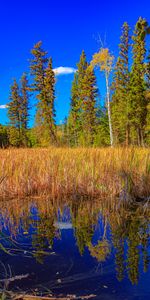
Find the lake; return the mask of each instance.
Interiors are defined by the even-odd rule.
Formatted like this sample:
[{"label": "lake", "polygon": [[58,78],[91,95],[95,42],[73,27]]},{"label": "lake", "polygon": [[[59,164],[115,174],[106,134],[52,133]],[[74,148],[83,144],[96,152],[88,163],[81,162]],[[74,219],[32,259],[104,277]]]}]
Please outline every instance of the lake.
[{"label": "lake", "polygon": [[150,210],[148,205],[139,205],[125,206],[119,203],[117,206],[111,205],[108,201],[96,199],[88,199],[79,197],[72,199],[35,199],[11,200],[0,202],[0,288],[17,293],[24,292],[28,294],[43,295],[63,295],[90,296],[94,299],[107,299],[123,300],[128,299],[141,300],[150,299]]}]

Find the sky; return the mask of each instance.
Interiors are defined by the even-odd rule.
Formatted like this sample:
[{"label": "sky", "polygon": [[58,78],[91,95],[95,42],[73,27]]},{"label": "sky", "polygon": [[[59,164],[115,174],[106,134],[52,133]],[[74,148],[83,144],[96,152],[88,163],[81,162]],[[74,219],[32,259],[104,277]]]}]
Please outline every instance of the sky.
[{"label": "sky", "polygon": [[[8,122],[6,106],[9,100],[10,87],[14,78],[19,80],[23,72],[29,72],[29,59],[32,57],[30,52],[34,44],[41,40],[43,43],[43,48],[48,51],[48,55],[52,57],[53,61],[53,67],[57,72],[56,95],[55,107],[56,109],[56,120],[57,124],[62,123],[69,110],[71,85],[76,67],[78,61],[82,50],[85,50],[88,60],[90,61],[94,52],[98,51],[100,46],[99,39],[99,35],[105,44],[116,57],[118,53],[118,47],[122,23],[127,20],[132,29],[139,16],[146,18],[150,24],[150,0],[130,0],[122,1],[115,0],[111,1],[91,0],[27,0],[6,0],[0,2],[0,24],[1,32],[0,36],[1,40],[0,55],[0,123],[5,124]],[[96,71],[98,85],[100,92],[104,98],[104,79]],[[30,124],[32,127],[34,120],[34,110],[32,110]],[[31,99],[32,105],[35,99]]]}]

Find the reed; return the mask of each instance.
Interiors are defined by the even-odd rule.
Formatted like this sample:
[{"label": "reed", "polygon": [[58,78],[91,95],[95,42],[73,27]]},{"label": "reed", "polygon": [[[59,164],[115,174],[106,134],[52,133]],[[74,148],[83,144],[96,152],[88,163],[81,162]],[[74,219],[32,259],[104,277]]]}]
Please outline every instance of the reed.
[{"label": "reed", "polygon": [[150,149],[138,148],[79,148],[74,149],[68,148],[51,148],[29,149],[8,149],[0,150],[0,197],[4,199],[10,198],[43,195],[49,195],[54,198],[63,196],[76,195],[98,196],[104,198],[108,197],[115,198],[126,187],[131,194],[141,197],[150,197]]}]

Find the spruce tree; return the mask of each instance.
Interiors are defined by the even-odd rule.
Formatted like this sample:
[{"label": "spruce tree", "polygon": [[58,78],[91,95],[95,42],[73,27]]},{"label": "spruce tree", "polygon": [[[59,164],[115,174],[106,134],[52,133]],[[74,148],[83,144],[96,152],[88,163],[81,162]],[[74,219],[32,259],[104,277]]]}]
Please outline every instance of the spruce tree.
[{"label": "spruce tree", "polygon": [[134,33],[132,37],[133,43],[132,47],[133,57],[133,62],[131,74],[130,79],[130,90],[129,94],[130,108],[130,116],[132,128],[132,141],[134,144],[138,144],[139,146],[144,145],[144,132],[146,123],[147,111],[147,100],[145,96],[146,89],[145,78],[145,71],[146,73],[145,67],[146,45],[146,40],[143,36],[143,32],[147,27],[147,21],[144,19],[140,17],[135,26],[135,28]]},{"label": "spruce tree", "polygon": [[52,142],[56,142],[56,129],[55,120],[56,114],[54,106],[55,94],[55,75],[53,71],[52,64],[52,60],[50,57],[48,64],[48,65],[45,71],[44,83],[44,87],[42,92],[41,103],[42,117],[43,115],[44,123],[45,125],[48,130],[51,143]]},{"label": "spruce tree", "polygon": [[70,113],[68,118],[68,122],[69,134],[71,138],[70,141],[71,144],[76,145],[76,146],[80,144],[82,139],[83,139],[82,122],[82,115],[83,111],[82,110],[82,106],[84,98],[83,91],[83,83],[84,77],[86,73],[87,65],[86,56],[84,51],[82,51],[79,62],[77,65],[78,68],[76,73],[74,77],[74,80],[72,85],[71,98],[71,108]]},{"label": "spruce tree", "polygon": [[129,110],[129,101],[128,97],[129,89],[129,52],[130,42],[129,31],[129,27],[128,23],[125,22],[123,25],[122,30],[121,42],[119,46],[120,52],[119,51],[119,56],[116,64],[113,78],[112,89],[113,91],[111,109],[112,107],[112,117],[113,129],[115,144],[121,143],[125,143],[128,146],[130,142],[130,133]]},{"label": "spruce tree", "polygon": [[9,146],[9,142],[8,131],[8,126],[7,126],[0,124],[0,148],[5,148]]},{"label": "spruce tree", "polygon": [[14,146],[27,146],[28,144],[28,140],[27,136],[29,116],[29,98],[28,91],[29,87],[28,86],[28,81],[26,75],[24,74],[21,79],[21,89],[15,79],[11,88],[10,101],[8,105],[8,115],[10,127],[9,128],[10,144]]},{"label": "spruce tree", "polygon": [[[32,48],[31,53],[33,57],[30,61],[30,68],[31,74],[33,78],[33,82],[31,86],[31,89],[39,93],[42,91],[44,84],[45,69],[47,65],[48,62],[47,53],[42,47],[42,43],[40,40],[39,42],[35,44],[33,50]],[[38,99],[38,95],[37,93],[37,97]]]},{"label": "spruce tree", "polygon": [[98,106],[96,115],[97,117],[96,128],[95,145],[98,146],[109,146],[110,144],[110,136],[109,127],[108,112],[106,107],[99,107]]},{"label": "spruce tree", "polygon": [[30,73],[32,77],[32,83],[30,87],[31,89],[31,91],[35,92],[37,101],[36,106],[36,112],[35,121],[37,134],[39,142],[40,143],[41,138],[43,135],[43,129],[44,131],[43,124],[43,119],[41,107],[41,101],[43,96],[44,82],[45,74],[45,70],[47,66],[48,60],[47,56],[47,52],[42,48],[42,43],[40,40],[39,42],[35,44],[32,50],[31,49],[32,58],[30,61]]},{"label": "spruce tree", "polygon": [[28,144],[28,139],[27,134],[28,136],[28,131],[29,113],[29,85],[28,80],[26,74],[23,74],[21,78],[21,101],[20,105],[21,121],[21,126],[22,144],[25,146],[29,145]]},{"label": "spruce tree", "polygon": [[75,145],[93,145],[96,132],[96,99],[97,95],[96,78],[92,67],[88,63],[86,59],[85,51],[82,51],[79,62],[77,65],[78,69],[74,76],[74,80],[72,86],[71,104],[71,108],[70,113],[68,119],[68,128],[70,139],[70,144]]},{"label": "spruce tree", "polygon": [[71,107],[70,112],[68,118],[67,124],[68,124],[69,137],[70,145],[77,145],[78,143],[78,134],[80,130],[79,130],[81,126],[79,126],[80,122],[80,111],[78,87],[78,75],[79,74],[75,73],[73,83],[72,81],[71,98]]},{"label": "spruce tree", "polygon": [[146,93],[147,105],[147,112],[146,121],[145,134],[145,138],[146,144],[150,145],[150,51],[149,49],[149,54],[148,56],[146,68],[147,72],[146,71],[147,77]]},{"label": "spruce tree", "polygon": [[38,42],[31,51],[33,58],[30,66],[31,74],[33,77],[33,83],[31,89],[36,92],[36,98],[38,99],[36,115],[36,130],[39,144],[44,143],[42,144],[47,145],[51,142],[56,142],[56,137],[55,114],[54,104],[55,96],[55,76],[52,67],[52,59],[48,60],[46,51],[42,49],[42,42]]},{"label": "spruce tree", "polygon": [[97,110],[97,106],[96,99],[98,94],[98,90],[96,84],[96,78],[92,67],[89,65],[86,70],[85,76],[84,76],[82,84],[82,94],[83,98],[82,109],[83,110],[82,117],[82,127],[84,139],[84,144],[86,145],[90,145],[94,144],[94,142],[96,135],[97,115],[96,116]]},{"label": "spruce tree", "polygon": [[21,99],[20,94],[19,87],[15,78],[14,81],[11,87],[10,100],[9,104],[8,105],[8,115],[10,127],[9,134],[10,144],[14,146],[20,146],[21,144],[21,109],[20,111],[21,105]]}]

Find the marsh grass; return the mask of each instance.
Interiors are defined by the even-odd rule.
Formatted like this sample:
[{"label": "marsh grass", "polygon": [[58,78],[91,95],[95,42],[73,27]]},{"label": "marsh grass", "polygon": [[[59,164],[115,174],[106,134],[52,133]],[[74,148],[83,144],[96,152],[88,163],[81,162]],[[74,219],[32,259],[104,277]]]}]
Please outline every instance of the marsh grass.
[{"label": "marsh grass", "polygon": [[75,149],[65,148],[43,148],[41,149],[12,149],[0,150],[0,197],[4,199],[10,198],[43,195],[51,195],[53,198],[74,195],[81,195],[107,197],[114,197],[120,194],[122,190],[126,188],[131,193],[135,196],[144,197],[149,197],[150,193],[150,150],[137,148],[103,148],[99,149],[93,148],[79,148]]}]

